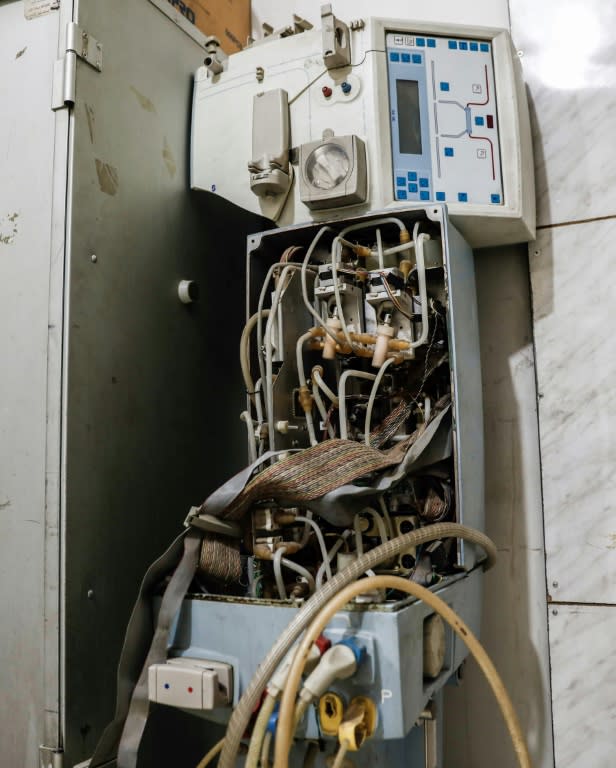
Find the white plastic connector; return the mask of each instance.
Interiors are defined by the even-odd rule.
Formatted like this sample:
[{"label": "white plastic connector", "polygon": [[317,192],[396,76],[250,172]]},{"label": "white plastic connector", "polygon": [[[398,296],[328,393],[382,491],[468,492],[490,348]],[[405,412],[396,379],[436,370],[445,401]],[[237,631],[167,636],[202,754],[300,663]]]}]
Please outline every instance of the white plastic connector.
[{"label": "white plastic connector", "polygon": [[233,672],[231,666],[221,662],[182,657],[169,660],[165,663],[150,666],[148,672],[148,696],[151,701],[177,707],[201,710],[211,710],[231,703],[233,694]]},{"label": "white plastic connector", "polygon": [[[267,686],[267,692],[275,698],[281,693],[286,683],[289,671],[296,650],[295,646],[287,655],[283,661],[279,666]],[[306,673],[312,671],[319,662],[322,657],[321,651],[316,644],[312,644],[305,666]]]},{"label": "white plastic connector", "polygon": [[357,656],[351,648],[343,644],[336,644],[323,654],[319,664],[307,678],[300,693],[300,698],[309,702],[318,698],[326,692],[334,681],[348,678],[354,674],[357,668]]},{"label": "white plastic connector", "polygon": [[[332,360],[336,358],[336,341],[328,334],[326,333],[323,351],[323,359]],[[340,319],[335,316],[333,316],[327,319],[326,325],[329,330],[335,334],[341,331],[342,327]]]}]

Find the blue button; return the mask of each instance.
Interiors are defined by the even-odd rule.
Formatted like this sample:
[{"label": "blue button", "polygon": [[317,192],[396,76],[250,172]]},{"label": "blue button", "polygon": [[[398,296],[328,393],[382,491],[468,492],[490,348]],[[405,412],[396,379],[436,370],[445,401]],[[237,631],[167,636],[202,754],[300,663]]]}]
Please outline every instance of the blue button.
[{"label": "blue button", "polygon": [[492,194],[491,197],[491,203],[496,204],[500,204],[501,200],[500,194]]},{"label": "blue button", "polygon": [[407,63],[409,63],[411,59],[410,54],[406,53],[402,53],[404,54],[401,54],[401,58],[402,62]]},{"label": "blue button", "polygon": [[484,117],[482,116],[476,116],[474,120],[476,125],[479,126],[483,126],[484,124]]},{"label": "blue button", "polygon": [[437,192],[436,195],[436,200],[439,201],[445,201],[446,197],[446,196],[444,192]]},{"label": "blue button", "polygon": [[458,201],[461,202],[468,202],[468,197],[467,193],[458,193]]},{"label": "blue button", "polygon": [[418,187],[416,183],[409,183],[408,186],[408,191],[412,193],[417,193],[418,189]]},{"label": "blue button", "polygon": [[421,54],[413,54],[412,57],[412,62],[416,64],[421,64],[422,60]]},{"label": "blue button", "polygon": [[432,38],[429,38],[427,41],[427,46],[431,48],[435,48],[436,46],[436,40]]},{"label": "blue button", "polygon": [[454,149],[451,147],[446,147],[445,146],[444,151],[445,156],[450,157],[454,156]]},{"label": "blue button", "polygon": [[416,37],[415,42],[417,47],[425,47],[425,39],[422,37]]},{"label": "blue button", "polygon": [[420,177],[419,182],[420,187],[426,188],[429,187],[429,179],[427,178],[421,178]]},{"label": "blue button", "polygon": [[406,200],[407,198],[407,192],[404,190],[398,190],[396,191],[397,199]]},{"label": "blue button", "polygon": [[390,61],[395,62],[399,62],[400,60],[400,55],[397,53],[392,53],[394,52],[390,53]]},{"label": "blue button", "polygon": [[469,47],[471,51],[478,51],[479,49],[478,43],[476,42],[471,42]]},{"label": "blue button", "polygon": [[407,175],[409,181],[416,181],[417,179],[417,172],[408,172]]},{"label": "blue button", "polygon": [[450,82],[442,82],[444,81],[440,82],[440,90],[443,91],[448,92],[450,88],[449,83]]},{"label": "blue button", "polygon": [[164,688],[168,690],[170,687],[169,683],[165,683],[164,686]]},{"label": "blue button", "polygon": [[343,81],[341,85],[341,89],[344,94],[346,94],[350,93],[352,89],[352,85],[346,81]]},{"label": "blue button", "polygon": [[489,44],[487,43],[481,43],[480,46],[480,50],[483,52],[489,52]]},{"label": "blue button", "polygon": [[424,190],[420,191],[420,199],[423,200],[429,200],[430,196],[428,191],[422,191]]},{"label": "blue button", "polygon": [[468,43],[466,42],[463,41],[459,42],[459,49],[462,50],[467,50],[468,48]]},{"label": "blue button", "polygon": [[455,40],[450,40],[449,39],[448,44],[449,49],[457,49],[458,47],[458,42]]},{"label": "blue button", "polygon": [[397,176],[396,179],[396,185],[400,187],[404,187],[406,182],[405,178],[400,176]]}]

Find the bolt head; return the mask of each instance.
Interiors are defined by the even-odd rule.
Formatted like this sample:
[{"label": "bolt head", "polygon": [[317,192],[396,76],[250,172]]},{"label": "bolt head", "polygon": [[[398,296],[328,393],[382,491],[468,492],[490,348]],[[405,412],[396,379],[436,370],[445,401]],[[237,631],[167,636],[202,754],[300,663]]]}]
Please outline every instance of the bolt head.
[{"label": "bolt head", "polygon": [[92,263],[96,263],[97,261],[97,256],[96,254],[92,254],[90,258]]}]

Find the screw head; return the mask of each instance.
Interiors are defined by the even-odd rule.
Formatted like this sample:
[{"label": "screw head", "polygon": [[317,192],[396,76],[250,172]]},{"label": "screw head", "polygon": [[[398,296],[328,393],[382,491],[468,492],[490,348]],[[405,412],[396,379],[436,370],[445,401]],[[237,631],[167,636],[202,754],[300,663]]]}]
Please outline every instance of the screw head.
[{"label": "screw head", "polygon": [[558,609],[554,608],[552,611],[552,613],[554,616],[558,615]]},{"label": "screw head", "polygon": [[96,254],[92,254],[90,258],[92,263],[96,263],[97,261],[97,256]]},{"label": "screw head", "polygon": [[94,591],[91,589],[90,588],[87,592],[87,597],[89,600],[93,600],[95,595],[94,596]]},{"label": "screw head", "polygon": [[553,580],[552,585],[554,588],[558,588],[559,587],[559,583],[558,581],[554,581]]}]

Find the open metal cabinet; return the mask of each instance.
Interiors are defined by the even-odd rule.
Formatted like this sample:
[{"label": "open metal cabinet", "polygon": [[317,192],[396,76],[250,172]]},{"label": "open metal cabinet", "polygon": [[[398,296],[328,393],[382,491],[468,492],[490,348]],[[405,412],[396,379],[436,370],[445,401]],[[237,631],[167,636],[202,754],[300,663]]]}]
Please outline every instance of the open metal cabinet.
[{"label": "open metal cabinet", "polygon": [[[0,635],[0,682],[6,694],[0,702],[2,764],[8,766],[72,766],[87,758],[113,712],[115,672],[125,628],[139,583],[147,566],[179,530],[188,509],[244,463],[242,424],[231,418],[244,402],[240,379],[221,375],[234,360],[243,318],[225,317],[225,338],[215,324],[222,311],[221,296],[244,293],[245,234],[265,228],[260,220],[225,205],[190,195],[187,182],[192,74],[203,60],[203,47],[148,0],[29,2],[6,0],[0,3],[0,92],[3,104],[0,143],[4,149],[0,179],[0,340],[4,372],[0,382],[0,513],[2,520],[0,598],[6,611]],[[200,289],[200,300],[187,306],[178,299],[178,282],[193,279]],[[217,449],[212,451],[209,436],[215,434]]]}]

